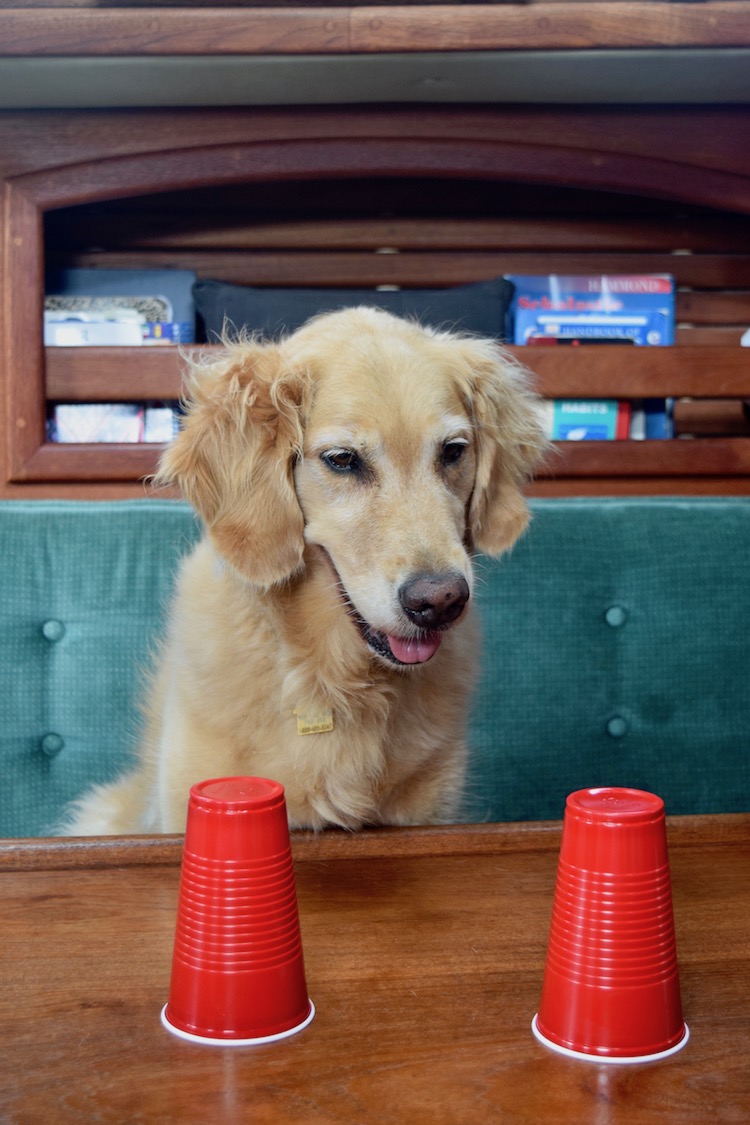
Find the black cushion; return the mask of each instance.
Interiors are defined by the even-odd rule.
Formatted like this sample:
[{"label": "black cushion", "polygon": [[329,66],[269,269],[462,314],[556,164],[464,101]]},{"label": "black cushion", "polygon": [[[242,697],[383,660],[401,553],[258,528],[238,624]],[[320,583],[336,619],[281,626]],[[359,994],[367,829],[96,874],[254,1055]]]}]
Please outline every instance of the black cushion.
[{"label": "black cushion", "polygon": [[316,314],[359,305],[375,306],[397,315],[416,319],[427,326],[473,333],[503,340],[506,336],[506,316],[514,291],[513,283],[501,277],[482,282],[444,289],[414,290],[279,288],[255,288],[209,280],[197,281],[193,290],[196,307],[209,342],[218,340],[226,328],[230,336],[243,328],[264,338],[271,339],[295,330]]}]

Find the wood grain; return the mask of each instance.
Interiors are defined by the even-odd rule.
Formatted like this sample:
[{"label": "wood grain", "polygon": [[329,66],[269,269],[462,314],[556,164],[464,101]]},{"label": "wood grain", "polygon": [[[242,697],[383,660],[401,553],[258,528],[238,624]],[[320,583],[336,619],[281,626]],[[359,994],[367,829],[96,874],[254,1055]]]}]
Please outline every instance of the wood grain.
[{"label": "wood grain", "polygon": [[[577,348],[555,348],[508,346],[506,350],[534,373],[537,391],[549,398],[592,397],[614,397],[627,398],[677,396],[742,398],[750,396],[750,354],[734,346],[721,346],[653,348],[583,345]],[[179,398],[182,390],[183,352],[174,346],[135,348],[46,348],[47,394],[49,399],[76,402]],[[185,354],[210,355],[221,349],[214,345],[183,349]]]},{"label": "wood grain", "polygon": [[692,3],[652,3],[642,0],[622,0],[616,3],[570,0],[566,2],[498,5],[465,4],[341,7],[193,8],[187,17],[175,8],[121,9],[61,8],[0,10],[0,56],[36,56],[300,54],[323,54],[426,51],[750,46],[750,15],[744,5],[732,0],[707,0],[699,6]]},{"label": "wood grain", "polygon": [[[307,1120],[322,1124],[475,1125],[479,1121],[506,1121],[526,1125],[631,1125],[693,1125],[744,1120],[750,1097],[746,1060],[750,1039],[746,1000],[750,965],[746,931],[750,829],[747,818],[731,818],[723,835],[721,818],[689,819],[678,842],[670,824],[670,857],[684,1011],[693,1035],[684,1051],[659,1065],[620,1067],[566,1061],[537,1045],[528,1027],[540,999],[560,826],[513,826],[451,831],[424,851],[421,831],[361,837],[327,833],[295,847],[297,885],[308,985],[318,1013],[310,1028],[288,1041],[260,1049],[199,1047],[173,1038],[159,1025],[159,1010],[167,998],[179,875],[175,856],[145,864],[119,857],[114,865],[7,871],[0,881],[4,976],[0,1021],[4,1047],[0,1070],[0,1115],[13,1123],[107,1121],[235,1124],[242,1119],[278,1125]],[[525,846],[540,831],[541,847]]]}]

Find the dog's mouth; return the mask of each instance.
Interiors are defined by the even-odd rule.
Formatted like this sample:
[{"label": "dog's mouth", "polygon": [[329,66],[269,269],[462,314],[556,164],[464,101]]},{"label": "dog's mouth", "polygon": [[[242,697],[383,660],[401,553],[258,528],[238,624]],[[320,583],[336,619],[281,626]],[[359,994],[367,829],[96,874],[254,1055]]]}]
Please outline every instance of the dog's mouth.
[{"label": "dog's mouth", "polygon": [[374,630],[360,616],[347,597],[347,610],[369,648],[381,657],[396,665],[409,666],[425,663],[435,655],[442,641],[442,633],[438,631],[423,631],[415,636],[403,637]]},{"label": "dog's mouth", "polygon": [[382,659],[398,667],[408,667],[426,663],[435,655],[442,641],[443,630],[422,630],[412,635],[406,636],[379,631],[375,629],[361,616],[352,602],[331,557],[325,549],[321,549],[335,577],[342,602],[350,618],[357,628],[363,640],[370,650]]}]

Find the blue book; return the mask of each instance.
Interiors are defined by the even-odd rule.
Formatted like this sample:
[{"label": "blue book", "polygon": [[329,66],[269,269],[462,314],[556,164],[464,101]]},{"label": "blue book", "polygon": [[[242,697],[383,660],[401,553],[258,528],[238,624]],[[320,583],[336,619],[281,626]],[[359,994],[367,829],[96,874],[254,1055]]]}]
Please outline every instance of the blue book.
[{"label": "blue book", "polygon": [[510,312],[513,326],[508,338],[518,345],[553,340],[584,343],[588,340],[651,346],[663,346],[674,344],[674,279],[669,275],[593,275],[589,276],[541,275],[507,275],[516,288]]}]

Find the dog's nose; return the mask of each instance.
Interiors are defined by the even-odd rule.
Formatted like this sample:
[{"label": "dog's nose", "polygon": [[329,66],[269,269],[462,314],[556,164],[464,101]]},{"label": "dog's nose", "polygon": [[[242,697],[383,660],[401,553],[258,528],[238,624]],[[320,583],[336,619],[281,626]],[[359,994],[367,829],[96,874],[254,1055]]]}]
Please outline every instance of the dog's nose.
[{"label": "dog's nose", "polygon": [[400,604],[408,618],[415,624],[424,629],[437,629],[445,627],[455,621],[461,614],[469,598],[469,589],[466,579],[459,573],[451,572],[442,574],[423,574],[417,575],[405,582],[399,591]]}]

